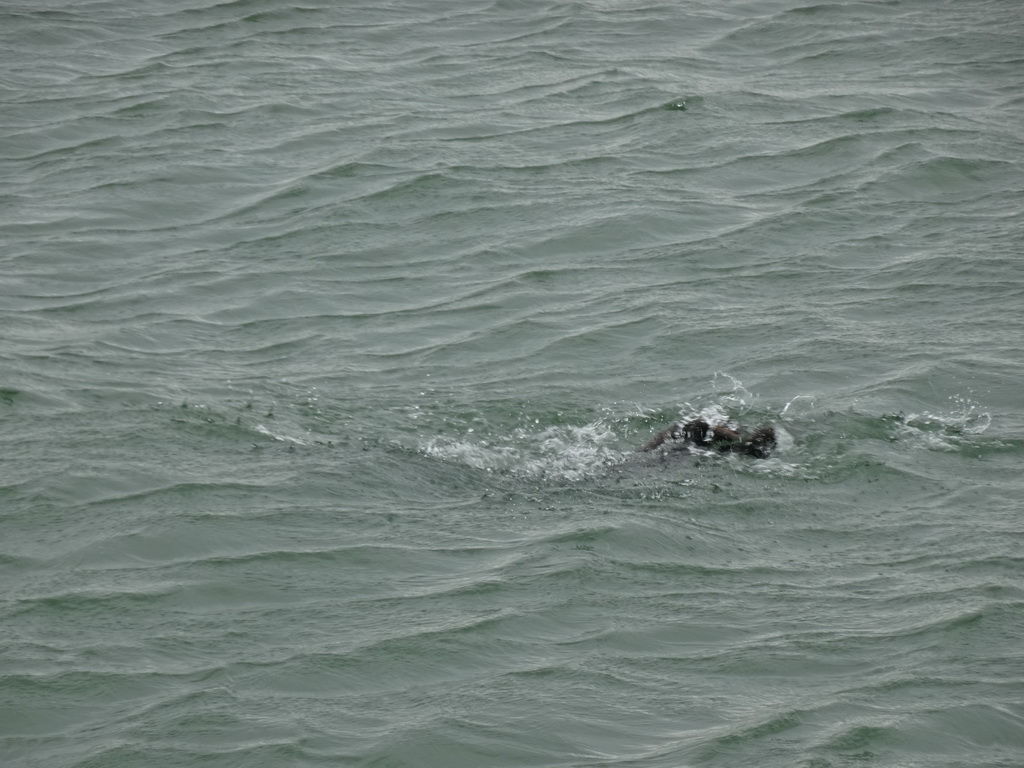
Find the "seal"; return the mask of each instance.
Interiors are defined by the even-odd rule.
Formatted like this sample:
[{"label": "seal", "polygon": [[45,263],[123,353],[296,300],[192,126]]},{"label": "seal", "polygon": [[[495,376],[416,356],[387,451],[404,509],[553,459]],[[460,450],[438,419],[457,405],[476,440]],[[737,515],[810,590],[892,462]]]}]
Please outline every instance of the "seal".
[{"label": "seal", "polygon": [[648,452],[664,446],[664,450],[688,450],[696,448],[744,454],[763,459],[768,457],[776,446],[776,438],[775,429],[771,426],[763,426],[747,435],[722,426],[713,426],[703,419],[695,419],[685,422],[677,422],[658,433],[637,451]]}]

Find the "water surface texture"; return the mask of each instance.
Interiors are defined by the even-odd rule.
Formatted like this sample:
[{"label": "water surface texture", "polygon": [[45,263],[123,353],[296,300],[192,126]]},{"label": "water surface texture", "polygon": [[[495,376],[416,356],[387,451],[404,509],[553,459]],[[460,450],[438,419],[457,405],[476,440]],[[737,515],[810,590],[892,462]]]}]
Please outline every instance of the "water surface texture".
[{"label": "water surface texture", "polygon": [[[13,0],[0,9],[0,448],[0,762],[7,767],[130,768],[329,766],[476,768],[627,766],[638,768],[1018,767],[1024,764],[1024,354],[1024,15],[1017,0],[881,1],[423,0],[283,3],[279,0]],[[698,415],[747,427],[776,424],[781,449],[767,461],[738,456],[638,457],[634,449],[675,419]]]}]

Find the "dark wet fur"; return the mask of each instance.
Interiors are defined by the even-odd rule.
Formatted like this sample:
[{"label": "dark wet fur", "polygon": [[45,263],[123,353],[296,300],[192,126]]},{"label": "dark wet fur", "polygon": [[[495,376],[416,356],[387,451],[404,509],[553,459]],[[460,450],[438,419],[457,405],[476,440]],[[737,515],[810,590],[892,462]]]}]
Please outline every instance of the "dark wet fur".
[{"label": "dark wet fur", "polygon": [[770,426],[763,426],[746,436],[734,430],[719,426],[712,426],[702,419],[695,419],[684,423],[678,422],[661,431],[638,450],[642,452],[652,451],[662,446],[669,450],[685,449],[696,447],[724,452],[740,453],[758,458],[767,458],[776,446],[776,437],[774,428]]}]

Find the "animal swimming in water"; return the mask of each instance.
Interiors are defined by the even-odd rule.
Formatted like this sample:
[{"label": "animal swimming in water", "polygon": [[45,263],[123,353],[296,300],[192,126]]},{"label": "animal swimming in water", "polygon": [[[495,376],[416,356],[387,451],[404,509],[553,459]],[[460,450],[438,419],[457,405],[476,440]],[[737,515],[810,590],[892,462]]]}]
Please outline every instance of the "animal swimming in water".
[{"label": "animal swimming in water", "polygon": [[676,422],[657,434],[638,450],[642,452],[649,452],[661,447],[665,450],[688,450],[695,448],[745,454],[758,458],[767,458],[776,446],[776,430],[770,426],[762,426],[750,434],[744,435],[737,431],[723,426],[711,425],[703,419],[698,418],[685,422]]}]

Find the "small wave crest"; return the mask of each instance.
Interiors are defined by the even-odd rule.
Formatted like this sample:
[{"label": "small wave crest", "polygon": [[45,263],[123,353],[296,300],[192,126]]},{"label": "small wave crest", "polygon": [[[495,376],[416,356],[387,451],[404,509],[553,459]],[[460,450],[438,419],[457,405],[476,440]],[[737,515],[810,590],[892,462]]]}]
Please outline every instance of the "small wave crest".
[{"label": "small wave crest", "polygon": [[277,441],[299,445],[309,445],[308,441],[281,433],[277,433],[269,429],[262,424],[258,423],[251,428],[256,432],[271,438]]}]

